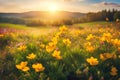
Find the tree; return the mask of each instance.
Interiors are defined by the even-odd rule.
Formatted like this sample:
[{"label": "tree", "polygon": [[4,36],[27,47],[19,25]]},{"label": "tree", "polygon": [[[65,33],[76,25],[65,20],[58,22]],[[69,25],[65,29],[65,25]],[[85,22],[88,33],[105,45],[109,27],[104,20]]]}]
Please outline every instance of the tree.
[{"label": "tree", "polygon": [[119,19],[120,19],[120,10],[118,13],[117,11],[114,15],[114,20]]}]

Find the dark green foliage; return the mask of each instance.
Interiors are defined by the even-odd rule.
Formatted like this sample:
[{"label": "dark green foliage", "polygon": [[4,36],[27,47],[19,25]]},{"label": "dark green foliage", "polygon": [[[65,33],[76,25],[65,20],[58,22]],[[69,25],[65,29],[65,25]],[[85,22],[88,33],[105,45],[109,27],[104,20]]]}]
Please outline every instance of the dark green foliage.
[{"label": "dark green foliage", "polygon": [[0,58],[0,79],[3,80],[13,80],[17,79],[20,74],[19,73],[15,66],[15,64],[13,56],[11,54],[7,53],[8,54],[4,56],[6,57],[2,58],[4,59]]},{"label": "dark green foliage", "polygon": [[119,19],[119,17],[120,11],[118,11],[114,9],[112,10],[107,10],[109,11],[105,10],[95,13],[88,13],[86,18],[88,22],[89,21],[105,21],[107,17],[109,20],[109,21],[113,21],[117,19]]},{"label": "dark green foliage", "polygon": [[119,19],[120,19],[120,10],[118,13],[117,11],[114,15],[114,20]]}]

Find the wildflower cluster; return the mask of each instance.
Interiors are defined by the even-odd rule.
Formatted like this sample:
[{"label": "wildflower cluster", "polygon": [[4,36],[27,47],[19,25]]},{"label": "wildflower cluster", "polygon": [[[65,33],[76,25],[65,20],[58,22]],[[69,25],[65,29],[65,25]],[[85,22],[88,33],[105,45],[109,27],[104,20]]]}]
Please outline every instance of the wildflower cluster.
[{"label": "wildflower cluster", "polygon": [[[58,43],[60,39],[61,38],[63,38],[61,36],[65,34],[66,34],[66,33],[68,30],[68,28],[64,26],[63,26],[59,28],[59,33],[58,31],[52,39],[51,38],[51,43],[50,41],[46,47],[46,51],[49,53],[53,52],[52,53],[52,56],[58,60],[61,60],[62,58],[61,54],[60,56],[61,53],[57,45],[58,45]],[[66,46],[70,46],[71,44],[71,43],[70,39],[66,38],[62,40],[64,41],[63,42]]]},{"label": "wildflower cluster", "polygon": [[[88,28],[85,32],[85,29],[82,29],[76,28],[72,33],[71,27],[69,27],[63,26],[59,28],[58,32],[54,32],[56,33],[51,37],[40,37],[33,39],[29,37],[24,37],[25,39],[21,43],[23,44],[16,44],[13,50],[14,61],[15,62],[18,73],[20,73],[20,80],[29,80],[27,79],[34,80],[62,80],[71,80],[69,79],[78,80],[111,80],[119,80],[120,78],[120,32],[115,28],[116,29],[107,27],[112,25],[114,24],[112,24],[103,28],[95,26],[97,28],[93,29]],[[19,36],[16,37],[21,39],[15,42],[18,43],[21,41],[23,37]],[[0,38],[3,38],[7,35],[1,34],[0,33]],[[11,34],[11,35],[15,37],[15,34]],[[9,49],[11,49],[12,50],[11,46]],[[106,20],[109,21],[109,19]],[[14,42],[10,43],[13,44],[13,43]]]}]

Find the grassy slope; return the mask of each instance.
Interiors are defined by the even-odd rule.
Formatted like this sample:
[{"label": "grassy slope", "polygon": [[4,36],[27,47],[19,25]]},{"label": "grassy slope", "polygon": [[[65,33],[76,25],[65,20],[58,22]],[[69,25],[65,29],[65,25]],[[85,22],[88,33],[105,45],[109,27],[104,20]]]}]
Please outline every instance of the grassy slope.
[{"label": "grassy slope", "polygon": [[48,34],[53,32],[57,30],[57,28],[53,27],[46,27],[48,26],[44,27],[46,26],[34,27],[30,27],[23,25],[14,24],[6,23],[0,23],[0,28],[10,28],[20,30],[24,30],[26,32],[30,32],[28,33],[34,35],[38,36],[36,35]]},{"label": "grassy slope", "polygon": [[[15,29],[44,29],[44,28],[49,28],[49,27],[43,27],[43,26],[40,26],[40,27],[29,27],[24,25],[19,25],[20,24],[0,23],[0,29],[1,27],[4,28],[5,26],[6,28],[15,28]],[[101,22],[88,22],[88,23],[79,23],[79,24],[75,24],[76,26],[80,26],[80,27],[88,27],[89,26],[89,27],[93,27],[97,25],[106,25],[114,22],[105,22],[105,21],[101,21]],[[50,28],[51,28],[51,27]]]},{"label": "grassy slope", "polygon": [[106,25],[114,22],[108,22],[102,21],[100,22],[92,22],[84,23],[76,24],[77,26],[84,27],[95,27],[97,25]]},{"label": "grassy slope", "polygon": [[9,28],[22,29],[29,29],[31,28],[24,25],[13,24],[7,23],[0,23],[0,28]]},{"label": "grassy slope", "polygon": [[[0,23],[0,28],[11,28],[15,29],[22,30],[26,31],[35,36],[44,35],[48,34],[52,34],[52,33],[57,31],[58,29],[57,28],[59,27],[46,27],[48,26],[44,27],[46,26],[34,27],[30,27],[23,25],[12,24],[6,23]],[[90,23],[85,23],[75,24],[76,27],[87,27],[85,28],[90,27],[93,28],[91,27],[96,27],[96,25],[106,25],[114,22],[88,22]],[[72,25],[73,27],[75,26],[73,25]]]}]

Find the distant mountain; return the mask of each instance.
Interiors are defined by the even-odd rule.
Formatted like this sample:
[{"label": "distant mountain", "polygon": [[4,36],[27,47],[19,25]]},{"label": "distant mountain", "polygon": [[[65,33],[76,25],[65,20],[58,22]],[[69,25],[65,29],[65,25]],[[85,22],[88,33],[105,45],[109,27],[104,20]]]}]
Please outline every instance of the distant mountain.
[{"label": "distant mountain", "polygon": [[24,19],[28,18],[26,19],[32,18],[43,19],[47,20],[48,19],[55,19],[53,20],[61,19],[65,19],[78,18],[84,17],[86,14],[78,12],[74,12],[62,11],[58,11],[54,13],[46,11],[29,11],[31,12],[17,13],[0,13],[0,17],[5,18],[26,18]]}]

